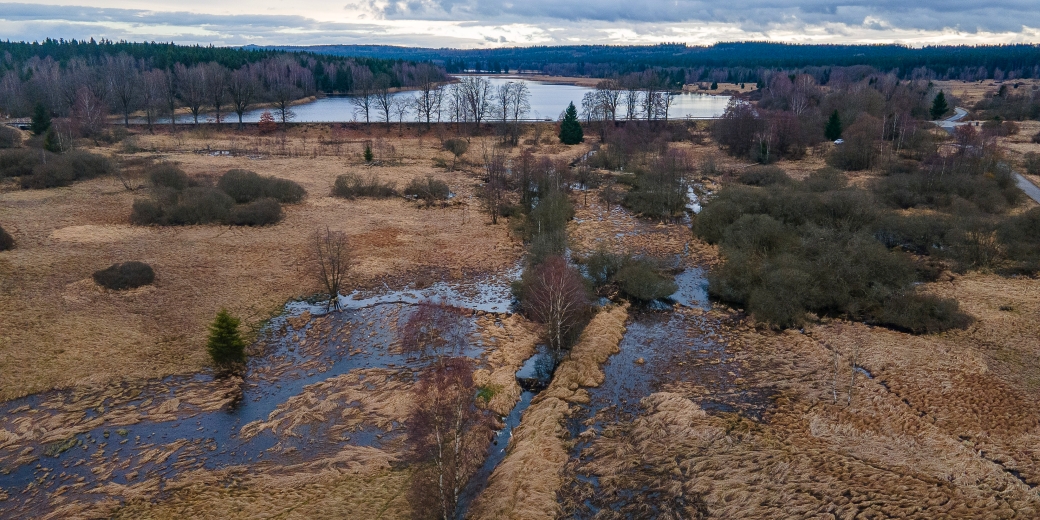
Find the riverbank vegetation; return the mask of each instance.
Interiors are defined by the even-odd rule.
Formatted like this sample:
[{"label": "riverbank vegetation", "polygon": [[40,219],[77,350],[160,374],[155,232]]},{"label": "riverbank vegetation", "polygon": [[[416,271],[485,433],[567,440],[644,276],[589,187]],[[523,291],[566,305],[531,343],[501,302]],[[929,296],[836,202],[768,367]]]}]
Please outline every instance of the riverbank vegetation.
[{"label": "riverbank vegetation", "polygon": [[[267,391],[285,374],[305,381],[282,387],[274,411],[234,430],[243,439],[272,434],[277,445],[261,451],[267,460],[298,459],[272,475],[252,458],[242,468],[211,470],[196,458],[209,444],[156,448],[188,468],[167,495],[156,495],[159,476],[104,490],[114,501],[82,506],[97,516],[158,516],[172,510],[198,515],[319,514],[314,503],[346,514],[453,517],[465,506],[472,517],[539,516],[615,506],[627,514],[777,516],[776,488],[794,497],[800,512],[854,509],[845,491],[874,509],[925,503],[930,513],[993,500],[1030,512],[1023,485],[972,447],[1035,480],[1029,445],[1036,425],[1018,411],[1008,415],[1019,440],[997,438],[996,417],[960,388],[979,390],[1001,413],[1030,409],[1037,211],[1009,186],[1010,173],[994,143],[962,132],[948,140],[922,125],[884,113],[898,104],[873,105],[890,93],[930,96],[925,83],[885,88],[887,78],[849,85],[850,106],[821,87],[804,107],[786,86],[804,91],[812,84],[798,77],[768,82],[760,104],[742,115],[758,132],[744,151],[719,142],[720,134],[702,122],[626,121],[587,125],[584,143],[563,146],[555,124],[524,125],[516,142],[500,129],[506,122],[402,126],[393,130],[363,124],[288,126],[274,138],[228,128],[130,136],[134,145],[79,142],[124,168],[59,189],[20,190],[17,180],[0,183],[5,225],[17,233],[18,248],[0,254],[0,362],[4,364],[3,396],[16,396],[54,387],[110,384],[69,414],[104,406],[80,423],[122,413],[103,393],[126,380],[182,373],[191,384],[210,385],[195,373],[218,365],[206,350],[206,328],[221,307],[242,319],[243,331],[284,310],[286,300],[308,310],[270,321],[262,340],[248,347],[245,391]],[[559,364],[546,389],[531,400],[486,490],[475,497],[465,493],[480,470],[496,422],[531,394],[522,394],[515,372],[542,344]],[[516,274],[517,307],[509,312],[460,309],[435,299],[314,315],[400,288],[401,302],[442,284],[479,301],[488,287],[464,284],[492,276],[499,289]],[[90,274],[129,257],[146,261],[159,276],[133,291],[101,291]],[[236,224],[235,215],[278,209],[277,226],[127,225],[149,202],[159,222]],[[663,299],[681,290],[671,276],[707,269],[715,305],[699,295],[671,308]],[[837,145],[805,134],[825,131],[826,117],[839,111],[843,136],[857,154],[866,149],[866,170]],[[141,404],[148,412],[159,407],[172,422],[197,406],[177,402]],[[954,396],[941,395],[916,370],[936,372]],[[652,489],[666,499],[625,500],[628,490]],[[380,364],[331,375],[350,359]],[[904,497],[882,488],[891,476],[904,486]],[[601,407],[595,389],[621,397]],[[848,477],[847,467],[869,474],[870,483]],[[583,404],[605,412],[583,421]],[[754,480],[755,471],[779,476],[767,484]],[[743,467],[738,478],[710,468]],[[968,441],[956,436],[972,420]]]}]

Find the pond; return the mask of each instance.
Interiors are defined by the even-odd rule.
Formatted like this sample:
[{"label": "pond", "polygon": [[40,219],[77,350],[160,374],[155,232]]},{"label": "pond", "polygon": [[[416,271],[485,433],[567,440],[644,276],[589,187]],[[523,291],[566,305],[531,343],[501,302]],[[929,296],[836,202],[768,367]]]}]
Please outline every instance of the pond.
[{"label": "pond", "polygon": [[[487,76],[493,88],[510,81],[525,81],[530,91],[530,101],[531,109],[527,116],[528,120],[556,120],[571,101],[580,109],[583,95],[596,89],[581,86],[530,80],[517,76]],[[309,123],[364,121],[364,116],[356,113],[352,96],[333,95],[293,107],[294,122]],[[731,97],[694,93],[678,93],[673,95],[669,115],[670,119],[705,119],[721,116]],[[252,109],[243,115],[243,122],[257,123],[265,109]],[[415,96],[415,91],[405,91],[392,94],[398,101],[409,100]],[[193,123],[193,117],[186,114],[177,116],[178,123]],[[374,106],[369,115],[372,122],[383,121]],[[410,108],[403,121],[407,122],[416,120],[415,110]],[[237,122],[237,115],[232,112],[222,116],[225,122]],[[200,121],[214,122],[215,118],[213,114],[200,115]],[[445,99],[443,120],[447,120],[447,103]],[[272,109],[272,114],[277,118],[277,113]]]}]

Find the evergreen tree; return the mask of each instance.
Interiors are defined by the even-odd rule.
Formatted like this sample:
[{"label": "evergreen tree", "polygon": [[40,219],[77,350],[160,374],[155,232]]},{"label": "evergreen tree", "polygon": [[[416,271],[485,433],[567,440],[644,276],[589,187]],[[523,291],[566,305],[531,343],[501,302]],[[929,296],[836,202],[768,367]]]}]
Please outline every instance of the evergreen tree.
[{"label": "evergreen tree", "polygon": [[718,83],[714,81],[713,81],[710,87],[712,91],[713,90],[717,90],[718,88]]},{"label": "evergreen tree", "polygon": [[931,111],[932,120],[937,120],[945,114],[949,109],[944,93],[940,90],[934,99]]},{"label": "evergreen tree", "polygon": [[51,118],[49,112],[42,102],[38,102],[35,106],[31,121],[30,128],[35,135],[41,135],[51,127]]},{"label": "evergreen tree", "polygon": [[55,153],[62,153],[62,149],[60,141],[54,129],[50,127],[47,131],[44,137],[43,148],[48,151]]},{"label": "evergreen tree", "polygon": [[575,106],[572,101],[567,108],[562,122],[561,123],[559,137],[563,144],[572,145],[581,143],[583,140],[583,130],[578,120],[577,111]]},{"label": "evergreen tree", "polygon": [[365,162],[372,162],[374,158],[372,150],[370,145],[366,144],[364,150],[363,155]]},{"label": "evergreen tree", "polygon": [[827,123],[824,130],[826,139],[833,141],[840,139],[843,131],[841,119],[838,111],[834,110]]},{"label": "evergreen tree", "polygon": [[225,309],[221,309],[209,327],[210,332],[207,344],[207,350],[214,364],[220,372],[232,372],[237,368],[243,366],[246,360],[245,351],[245,344],[238,330],[240,320],[234,317]]}]

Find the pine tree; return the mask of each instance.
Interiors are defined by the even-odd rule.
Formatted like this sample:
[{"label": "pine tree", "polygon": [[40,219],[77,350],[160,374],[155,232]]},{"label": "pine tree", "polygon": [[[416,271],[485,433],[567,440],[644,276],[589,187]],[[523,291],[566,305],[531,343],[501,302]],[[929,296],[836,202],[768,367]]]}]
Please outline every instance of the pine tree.
[{"label": "pine tree", "polygon": [[834,110],[827,123],[824,130],[826,139],[833,141],[840,139],[843,131],[841,119],[838,111]]},{"label": "pine tree", "polygon": [[245,344],[238,330],[240,320],[234,317],[225,309],[221,309],[209,327],[210,332],[207,344],[207,350],[214,364],[220,372],[232,372],[243,365],[246,361],[245,350]]},{"label": "pine tree", "polygon": [[43,104],[42,102],[38,102],[34,108],[34,110],[30,126],[31,131],[36,135],[43,135],[51,126],[51,118],[49,112]]},{"label": "pine tree", "polygon": [[366,144],[364,150],[363,155],[365,162],[372,162],[374,157],[373,154],[370,144]]},{"label": "pine tree", "polygon": [[563,144],[572,145],[581,143],[583,140],[583,131],[579,122],[575,105],[571,102],[567,107],[563,121],[561,123],[559,137]]},{"label": "pine tree", "polygon": [[718,83],[714,81],[713,81],[710,87],[711,90],[717,90],[718,88]]},{"label": "pine tree", "polygon": [[944,93],[940,90],[934,99],[931,111],[932,120],[937,120],[945,114],[949,109]]}]

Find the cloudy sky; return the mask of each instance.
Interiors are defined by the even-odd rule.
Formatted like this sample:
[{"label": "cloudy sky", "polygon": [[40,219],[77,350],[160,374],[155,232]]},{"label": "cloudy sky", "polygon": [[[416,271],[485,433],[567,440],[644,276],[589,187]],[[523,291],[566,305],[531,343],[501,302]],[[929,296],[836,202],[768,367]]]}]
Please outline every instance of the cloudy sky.
[{"label": "cloudy sky", "polygon": [[668,42],[699,44],[739,40],[766,40],[811,43],[904,43],[912,45],[953,44],[1040,43],[1040,8],[1037,0],[741,0],[734,1],[678,0],[409,0],[397,1],[375,0],[278,0],[132,0],[71,3],[78,0],[44,0],[30,4],[0,2],[0,39],[33,41],[45,38],[99,38],[225,45],[264,44],[385,44],[468,48],[523,45],[602,44],[642,44]]}]

